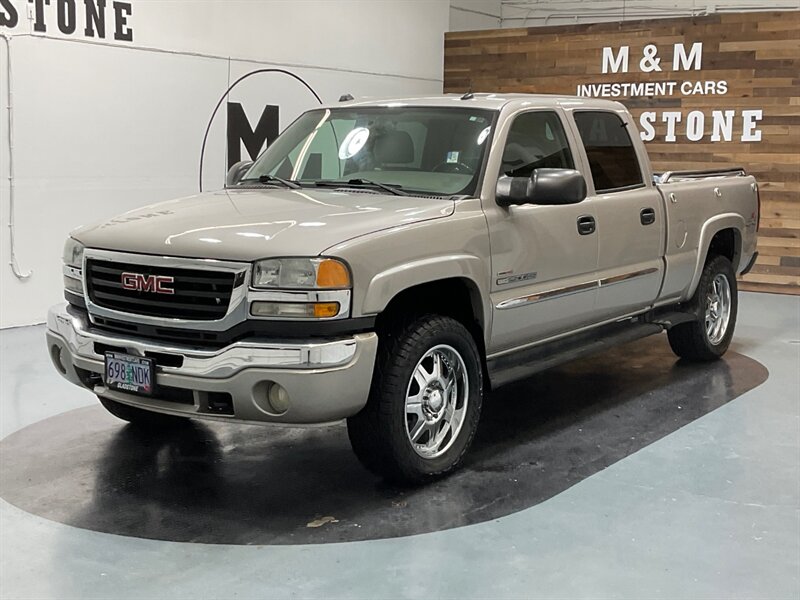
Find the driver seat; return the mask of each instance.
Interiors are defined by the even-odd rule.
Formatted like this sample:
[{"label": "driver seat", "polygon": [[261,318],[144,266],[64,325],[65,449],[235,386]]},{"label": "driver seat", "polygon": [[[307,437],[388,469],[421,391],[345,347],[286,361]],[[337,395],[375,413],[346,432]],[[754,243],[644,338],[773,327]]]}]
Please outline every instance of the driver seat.
[{"label": "driver seat", "polygon": [[413,162],[415,157],[413,140],[407,132],[400,130],[390,130],[377,137],[374,144],[373,153],[377,163],[383,166],[407,165]]}]

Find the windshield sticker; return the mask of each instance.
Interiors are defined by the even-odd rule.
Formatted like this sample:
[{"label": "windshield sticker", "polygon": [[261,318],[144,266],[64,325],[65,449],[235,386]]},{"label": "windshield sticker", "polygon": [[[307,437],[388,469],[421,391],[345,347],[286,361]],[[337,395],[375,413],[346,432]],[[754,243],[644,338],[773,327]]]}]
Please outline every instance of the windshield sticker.
[{"label": "windshield sticker", "polygon": [[477,145],[482,145],[490,133],[491,127],[485,127],[480,133],[477,139]]},{"label": "windshield sticker", "polygon": [[458,151],[451,151],[447,153],[446,163],[458,163],[459,153]]},{"label": "windshield sticker", "polygon": [[363,148],[367,141],[369,136],[369,129],[362,127],[358,127],[349,132],[343,141],[339,149],[338,155],[341,160],[349,159],[354,156]]}]

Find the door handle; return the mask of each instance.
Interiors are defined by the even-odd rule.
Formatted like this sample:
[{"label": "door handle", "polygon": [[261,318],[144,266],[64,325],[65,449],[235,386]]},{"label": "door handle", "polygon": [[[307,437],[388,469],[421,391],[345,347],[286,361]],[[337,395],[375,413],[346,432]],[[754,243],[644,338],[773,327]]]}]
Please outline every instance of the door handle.
[{"label": "door handle", "polygon": [[641,210],[640,215],[640,220],[642,225],[648,225],[653,224],[656,220],[656,216],[654,208],[646,208]]},{"label": "door handle", "polygon": [[580,235],[589,235],[595,232],[596,228],[596,223],[594,217],[585,215],[578,217],[577,222],[577,228]]}]

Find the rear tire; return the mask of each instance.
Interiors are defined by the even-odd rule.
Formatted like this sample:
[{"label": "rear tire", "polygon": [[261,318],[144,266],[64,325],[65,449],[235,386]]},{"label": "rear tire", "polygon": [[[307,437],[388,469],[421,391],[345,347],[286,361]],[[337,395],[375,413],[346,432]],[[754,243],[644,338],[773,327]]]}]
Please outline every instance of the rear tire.
[{"label": "rear tire", "polygon": [[98,399],[105,409],[114,416],[120,419],[138,427],[159,428],[178,427],[184,425],[188,420],[187,418],[157,413],[149,411],[121,403],[98,395]]},{"label": "rear tire", "polygon": [[675,326],[668,331],[668,337],[671,348],[676,355],[684,359],[694,361],[707,361],[719,359],[727,350],[733,336],[738,310],[738,291],[734,269],[729,259],[723,256],[715,256],[706,263],[694,295],[688,304],[687,309],[697,315],[696,320]]},{"label": "rear tire", "polygon": [[436,479],[455,469],[466,453],[474,437],[480,416],[483,392],[482,360],[473,337],[461,323],[449,317],[434,315],[425,315],[397,328],[382,338],[367,406],[361,412],[347,421],[349,438],[354,452],[364,466],[377,475],[398,483],[417,484]]}]

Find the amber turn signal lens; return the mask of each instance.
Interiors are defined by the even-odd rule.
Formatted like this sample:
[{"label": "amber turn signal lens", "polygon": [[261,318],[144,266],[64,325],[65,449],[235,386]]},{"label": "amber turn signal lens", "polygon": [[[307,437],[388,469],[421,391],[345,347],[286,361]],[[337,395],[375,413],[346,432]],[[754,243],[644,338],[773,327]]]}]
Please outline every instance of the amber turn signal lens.
[{"label": "amber turn signal lens", "polygon": [[328,318],[333,317],[337,315],[339,311],[339,303],[335,302],[331,302],[327,303],[314,303],[314,317],[319,318]]},{"label": "amber turn signal lens", "polygon": [[340,306],[338,302],[302,303],[271,302],[265,301],[257,301],[252,303],[251,308],[251,315],[258,317],[304,318],[328,318],[337,316],[339,311]]},{"label": "amber turn signal lens", "polygon": [[344,288],[350,286],[350,278],[348,269],[344,264],[336,260],[330,259],[325,259],[318,264],[316,286],[319,288]]}]

